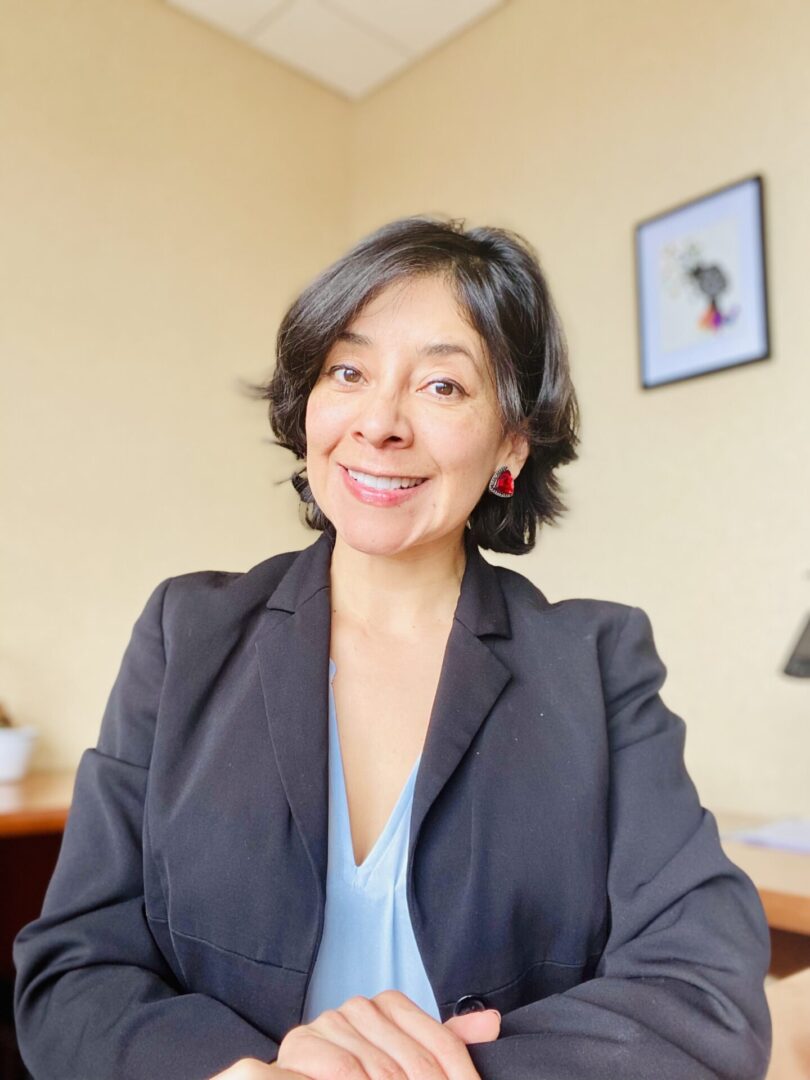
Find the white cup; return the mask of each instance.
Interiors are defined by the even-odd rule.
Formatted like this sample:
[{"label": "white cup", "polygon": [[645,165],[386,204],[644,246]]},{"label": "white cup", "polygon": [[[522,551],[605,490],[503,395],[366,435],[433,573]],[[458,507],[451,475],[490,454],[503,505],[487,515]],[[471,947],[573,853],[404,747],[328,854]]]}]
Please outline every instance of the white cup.
[{"label": "white cup", "polygon": [[38,732],[34,727],[0,727],[0,782],[19,780],[26,774]]}]

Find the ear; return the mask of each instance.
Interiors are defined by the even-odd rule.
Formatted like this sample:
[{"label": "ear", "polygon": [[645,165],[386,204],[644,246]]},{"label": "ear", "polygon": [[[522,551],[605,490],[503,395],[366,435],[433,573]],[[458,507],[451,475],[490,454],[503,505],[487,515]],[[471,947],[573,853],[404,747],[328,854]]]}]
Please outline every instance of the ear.
[{"label": "ear", "polygon": [[530,444],[527,436],[519,432],[506,437],[503,445],[505,462],[509,467],[513,477],[517,478],[529,455],[530,449]]}]

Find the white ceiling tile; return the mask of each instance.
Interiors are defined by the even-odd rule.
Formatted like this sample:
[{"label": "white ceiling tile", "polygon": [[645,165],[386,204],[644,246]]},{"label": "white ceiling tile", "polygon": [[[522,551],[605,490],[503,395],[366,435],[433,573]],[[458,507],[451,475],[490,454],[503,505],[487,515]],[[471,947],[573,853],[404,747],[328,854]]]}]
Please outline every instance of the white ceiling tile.
[{"label": "white ceiling tile", "polygon": [[349,97],[357,99],[377,85],[409,65],[412,59],[405,50],[358,24],[355,20],[344,17],[331,6],[315,0],[295,0],[284,5],[249,41],[267,54]]},{"label": "white ceiling tile", "polygon": [[231,34],[239,36],[246,34],[285,4],[288,0],[167,0],[170,5],[213,25]]},{"label": "white ceiling tile", "polygon": [[171,6],[212,25],[354,101],[403,71],[421,56],[462,31],[485,14],[501,6],[507,0],[165,0]]},{"label": "white ceiling tile", "polygon": [[327,0],[329,6],[357,20],[359,24],[378,30],[382,34],[405,47],[410,52],[421,55],[459,32],[466,26],[502,4],[504,0]]}]

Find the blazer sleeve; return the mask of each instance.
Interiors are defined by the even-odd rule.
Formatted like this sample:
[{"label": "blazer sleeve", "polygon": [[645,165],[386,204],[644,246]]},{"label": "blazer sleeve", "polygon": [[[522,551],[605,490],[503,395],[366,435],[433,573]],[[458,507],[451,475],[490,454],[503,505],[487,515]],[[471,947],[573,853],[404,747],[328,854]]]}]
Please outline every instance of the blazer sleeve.
[{"label": "blazer sleeve", "polygon": [[22,929],[15,941],[15,1018],[18,1041],[25,1064],[37,1080],[150,1080],[159,1075],[185,1080],[207,1079],[239,1058],[249,1056],[269,1061],[277,1057],[278,1045],[217,999],[183,990],[152,935],[145,917],[141,836],[153,737],[166,663],[161,617],[170,578],[156,587],[136,623],[104,714],[97,747],[84,753],[78,770],[72,804],[57,864],[39,918]]},{"label": "blazer sleeve", "polygon": [[471,1045],[470,1055],[483,1080],[650,1080],[762,1080],[766,1073],[771,1043],[771,1023],[763,988],[770,957],[769,932],[761,903],[751,880],[723,854],[714,817],[703,808],[683,762],[685,723],[665,706],[658,692],[667,672],[657,653],[649,618],[641,608],[630,607],[614,638],[603,672],[611,761],[611,790],[609,820],[610,857],[607,884],[610,914],[610,932],[593,978],[563,993],[538,1000],[504,1015],[498,1041]]}]

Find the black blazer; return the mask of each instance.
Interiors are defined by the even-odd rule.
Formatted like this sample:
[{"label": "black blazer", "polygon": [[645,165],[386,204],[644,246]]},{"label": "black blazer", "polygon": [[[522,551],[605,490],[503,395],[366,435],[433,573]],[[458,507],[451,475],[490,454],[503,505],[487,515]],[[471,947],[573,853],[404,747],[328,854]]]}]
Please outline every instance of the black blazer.
[{"label": "black blazer", "polygon": [[[684,724],[658,696],[665,674],[646,614],[638,607],[583,598],[550,603],[525,576],[488,564],[468,538],[467,563],[415,786],[408,853],[407,896],[415,937],[444,1021],[468,995],[503,1013],[499,1040],[470,1046],[471,1057],[483,1080],[761,1080],[770,1048],[770,1021],[763,989],[770,940],[760,900],[750,880],[723,855],[713,815],[703,809],[683,763]],[[199,572],[168,579],[154,590],[135,626],[104,715],[97,747],[84,752],[59,860],[39,919],[22,929],[15,943],[17,1028],[22,1054],[36,1080],[137,1080],[206,1078],[244,1055],[273,1061],[283,1035],[299,1022],[322,928],[327,854],[327,725],[331,540],[323,534],[310,548],[269,558],[246,573]]]}]

